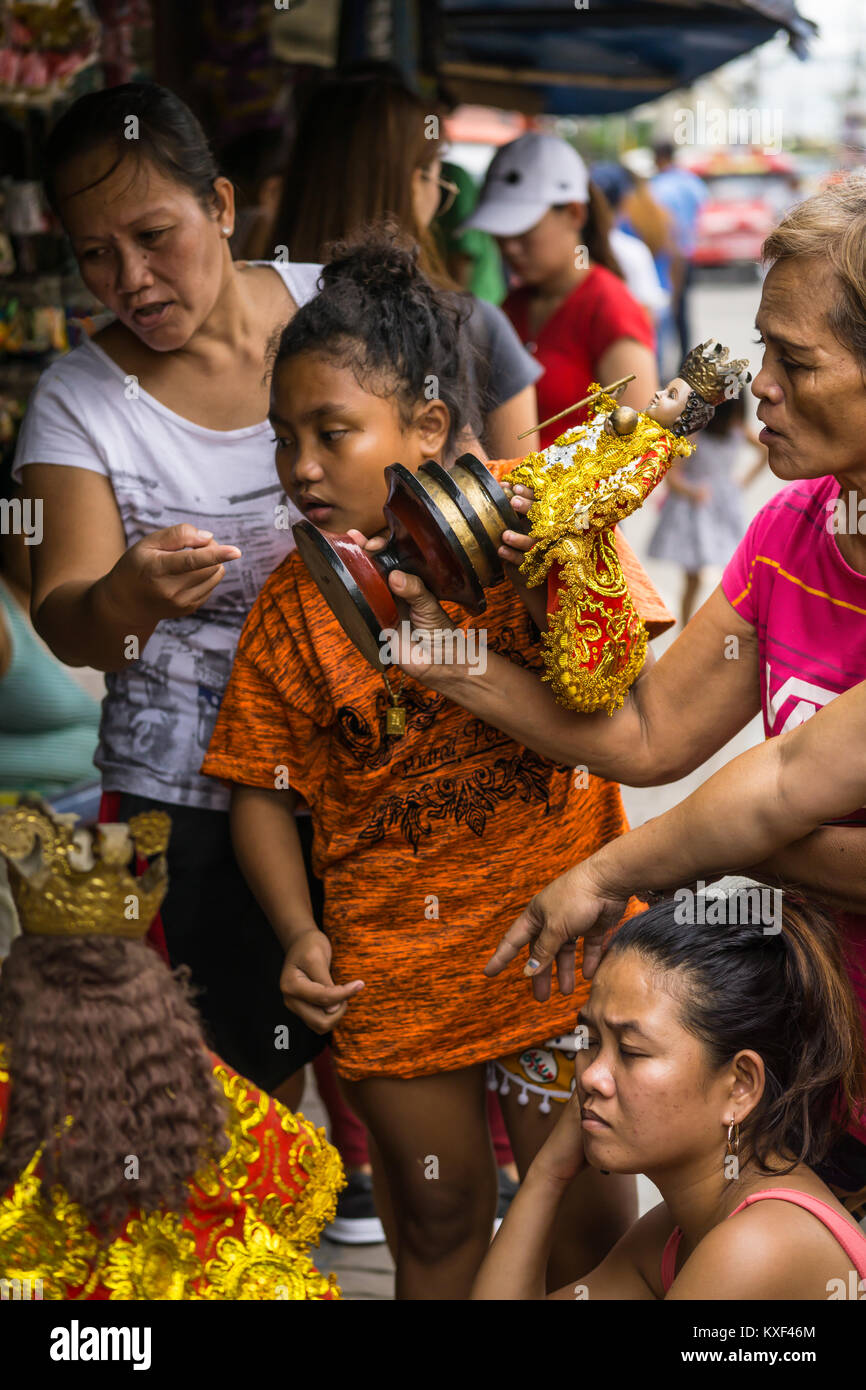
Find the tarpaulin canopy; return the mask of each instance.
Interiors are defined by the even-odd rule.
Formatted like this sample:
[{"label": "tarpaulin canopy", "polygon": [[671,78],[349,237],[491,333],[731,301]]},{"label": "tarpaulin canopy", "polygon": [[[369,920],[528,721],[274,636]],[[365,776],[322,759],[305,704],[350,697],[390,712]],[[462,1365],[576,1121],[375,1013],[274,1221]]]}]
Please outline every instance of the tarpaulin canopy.
[{"label": "tarpaulin canopy", "polygon": [[[418,41],[418,69],[442,79],[457,100],[563,115],[603,114],[626,110],[682,87],[783,32],[801,58],[817,27],[799,14],[792,0],[639,0],[638,4],[612,0],[433,0],[417,0],[417,9],[406,3],[403,14],[413,9]],[[343,0],[343,38],[360,31],[370,0]]]}]

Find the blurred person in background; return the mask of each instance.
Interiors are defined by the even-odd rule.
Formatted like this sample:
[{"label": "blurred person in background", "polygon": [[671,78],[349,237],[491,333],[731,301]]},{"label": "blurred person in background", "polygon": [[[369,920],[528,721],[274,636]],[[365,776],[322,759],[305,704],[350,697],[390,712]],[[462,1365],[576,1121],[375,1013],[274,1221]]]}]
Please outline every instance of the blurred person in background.
[{"label": "blurred person in background", "polygon": [[[622,393],[621,403],[641,407],[658,387],[654,330],[647,314],[628,289],[608,239],[613,216],[603,195],[590,182],[584,162],[572,146],[558,137],[531,132],[503,147],[490,164],[477,210],[464,225],[491,232],[497,239],[506,262],[521,282],[502,305],[524,343],[545,369],[537,388],[540,419],[545,420],[581,399],[592,381],[608,384],[633,372],[635,378]],[[585,409],[541,430],[542,448],[586,417]]]},{"label": "blurred person in background", "polygon": [[282,177],[287,155],[287,139],[283,129],[268,127],[247,132],[226,143],[218,153],[218,161],[226,176],[232,180],[236,190],[236,223],[231,241],[231,251],[237,261],[255,261],[264,259],[271,253],[272,231],[282,192]]},{"label": "blurred person in background", "polygon": [[[98,775],[93,760],[98,740],[100,705],[52,654],[35,633],[30,616],[30,548],[23,530],[11,526],[0,531],[0,802],[15,802],[21,792],[37,792],[50,799],[75,786],[97,781]],[[5,863],[0,859],[0,960],[19,931],[17,915],[7,880]],[[20,489],[11,481],[7,465],[0,466],[0,498],[11,518],[21,503]],[[24,518],[30,527],[35,519],[33,512]]]},{"label": "blurred person in background", "polygon": [[[100,709],[98,701],[82,687],[36,635],[30,617],[31,582],[30,563],[31,545],[22,529],[11,526],[0,531],[0,796],[34,791],[50,799],[74,786],[99,780],[93,759],[98,740]],[[12,519],[22,505],[21,491],[4,468],[0,477],[0,495]],[[33,506],[19,515],[32,528],[39,514]],[[28,539],[39,543],[41,527]]]},{"label": "blurred person in background", "polygon": [[458,285],[472,294],[494,304],[500,305],[506,294],[506,283],[500,254],[494,239],[487,233],[474,228],[460,231],[460,227],[475,209],[478,199],[478,190],[470,174],[457,164],[445,160],[442,165],[443,179],[454,184],[458,190],[453,206],[438,215],[433,224],[433,231],[449,274]]},{"label": "blurred person in background", "polygon": [[[293,258],[323,257],[327,245],[358,233],[367,225],[389,217],[421,247],[420,267],[437,288],[456,291],[460,288],[446,270],[431,229],[434,219],[448,211],[461,190],[443,175],[438,115],[387,69],[380,74],[363,70],[348,77],[321,82],[308,96],[298,118],[297,133],[285,175],[282,201],[273,230],[274,246],[287,245]],[[505,315],[493,304],[474,296],[467,331],[478,354],[475,369],[484,418],[483,446],[492,458],[512,458],[537,445],[534,432],[521,442],[520,433],[533,431],[538,419],[535,385],[542,370],[524,349]]]},{"label": "blurred person in background", "polygon": [[674,145],[669,141],[658,141],[653,148],[657,172],[649,184],[653,197],[672,214],[675,245],[669,259],[663,256],[657,263],[662,280],[671,293],[673,321],[678,338],[680,355],[684,357],[693,345],[689,317],[689,295],[693,272],[692,258],[695,246],[698,211],[708,195],[706,185],[698,176],[674,162]]},{"label": "blurred person in background", "polygon": [[642,146],[621,152],[619,163],[632,177],[632,184],[623,195],[619,221],[645,243],[656,260],[660,254],[671,249],[673,234],[673,219],[671,213],[656,200],[651,191],[650,182],[656,172],[655,163],[651,151]]},{"label": "blurred person in background", "polygon": [[623,272],[627,286],[635,298],[646,310],[655,325],[670,304],[670,295],[662,286],[652,253],[623,214],[623,200],[636,183],[634,177],[624,166],[614,163],[599,163],[591,169],[592,182],[606,198],[615,221],[609,232],[609,243],[616,259]]},{"label": "blurred person in background", "polygon": [[[718,409],[700,435],[694,455],[675,461],[665,478],[667,490],[647,553],[653,558],[677,563],[685,571],[681,618],[684,627],[693,614],[705,567],[726,565],[745,534],[748,525],[741,493],[764,469],[768,453],[745,423],[745,399],[742,395]],[[734,471],[749,448],[758,455],[743,480],[737,478]]]}]

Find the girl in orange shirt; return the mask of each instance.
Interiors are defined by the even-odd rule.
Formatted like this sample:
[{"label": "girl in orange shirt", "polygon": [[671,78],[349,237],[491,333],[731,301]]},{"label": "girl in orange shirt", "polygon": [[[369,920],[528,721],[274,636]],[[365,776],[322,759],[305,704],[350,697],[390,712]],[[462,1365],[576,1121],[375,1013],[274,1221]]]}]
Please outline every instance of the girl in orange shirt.
[{"label": "girl in orange shirt", "polygon": [[[318,1032],[333,1030],[334,1060],[349,1100],[373,1136],[378,1205],[396,1253],[398,1299],[465,1298],[489,1242],[496,1200],[496,1173],[486,1124],[485,1073],[489,1062],[508,1089],[502,1107],[518,1166],[524,1172],[552,1126],[558,1105],[570,1095],[569,1069],[551,1040],[570,1033],[588,988],[578,973],[576,993],[537,1002],[518,965],[493,982],[482,973],[493,946],[532,891],[627,828],[618,786],[533,755],[409,678],[375,671],[348,640],[295,552],[267,580],[246,623],[203,771],[233,783],[232,828],[238,860],[287,953],[281,983],[286,1004]],[[429,458],[451,463],[463,452],[472,421],[460,311],[452,297],[433,289],[417,269],[416,251],[372,234],[356,248],[341,248],[323,273],[323,290],[282,333],[274,359],[271,404],[279,479],[305,516],[324,532],[381,531],[386,491],[383,466],[397,459],[414,473]],[[635,1217],[634,1180],[587,1171],[574,1186],[551,1274],[593,1267]],[[537,633],[511,584],[490,590],[480,632],[459,608],[448,612],[482,657],[487,645],[532,668],[540,667]],[[293,811],[299,796],[309,805],[314,827],[314,870],[325,886],[323,929],[313,919]],[[404,732],[389,732],[385,715],[397,690],[407,715]]]}]

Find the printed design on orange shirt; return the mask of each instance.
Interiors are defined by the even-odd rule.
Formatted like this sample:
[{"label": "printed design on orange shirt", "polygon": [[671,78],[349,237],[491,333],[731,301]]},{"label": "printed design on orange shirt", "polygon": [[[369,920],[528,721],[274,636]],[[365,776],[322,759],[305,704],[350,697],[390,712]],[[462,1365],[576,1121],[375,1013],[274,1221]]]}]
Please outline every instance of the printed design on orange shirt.
[{"label": "printed design on orange shirt", "polygon": [[[417,757],[400,757],[406,743],[405,736],[388,735],[386,731],[386,719],[389,703],[384,689],[377,689],[374,699],[376,729],[356,704],[340,705],[336,711],[336,738],[362,766],[373,771],[393,762],[395,776],[419,769]],[[408,731],[415,733],[424,732],[431,728],[440,712],[454,707],[445,696],[432,694],[412,683],[404,682],[400,692],[400,703],[406,710]],[[540,671],[543,663],[537,650],[526,651],[527,641],[534,641],[511,625],[501,631],[490,648],[512,663],[527,669]],[[466,724],[466,732],[475,731],[475,744],[482,736],[489,746],[496,743],[508,744],[512,741],[478,719]],[[456,738],[450,737],[445,745],[453,750],[442,761],[453,761]],[[422,759],[426,768],[440,759],[432,754]]]},{"label": "printed design on orange shirt", "polygon": [[449,777],[423,783],[405,794],[390,796],[376,808],[359,834],[359,842],[376,842],[382,840],[390,828],[397,827],[416,853],[421,840],[432,835],[435,822],[452,818],[457,825],[464,824],[479,838],[483,835],[489,817],[501,805],[518,797],[526,804],[536,803],[543,806],[545,815],[550,811],[550,783],[554,772],[561,771],[548,761],[527,750],[515,750],[513,757],[497,759],[493,767],[476,768],[465,778]]},{"label": "printed design on orange shirt", "polygon": [[[386,731],[386,718],[389,702],[383,688],[375,696],[375,728],[356,705],[349,704],[341,705],[336,712],[336,736],[361,765],[369,769],[378,769],[391,762],[405,741],[403,736],[388,735]],[[405,709],[413,732],[425,731],[433,725],[438,713],[449,703],[444,696],[429,695],[404,683],[400,693],[400,703]]]}]

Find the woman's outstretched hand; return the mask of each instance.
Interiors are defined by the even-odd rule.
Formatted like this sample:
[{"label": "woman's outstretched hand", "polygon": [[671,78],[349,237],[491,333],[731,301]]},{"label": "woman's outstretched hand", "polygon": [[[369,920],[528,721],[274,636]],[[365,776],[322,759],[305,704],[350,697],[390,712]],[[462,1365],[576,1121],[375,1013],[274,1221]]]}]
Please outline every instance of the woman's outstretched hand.
[{"label": "woman's outstretched hand", "polygon": [[595,880],[590,860],[576,866],[550,884],[533,898],[502,939],[483,972],[490,977],[499,974],[528,944],[531,957],[523,973],[532,976],[534,997],[541,1002],[550,998],[553,966],[555,960],[560,993],[573,993],[575,982],[575,942],[582,937],[584,941],[582,975],[588,979],[593,975],[600,961],[604,938],[608,930],[620,921],[626,908],[627,898],[612,895]]}]

